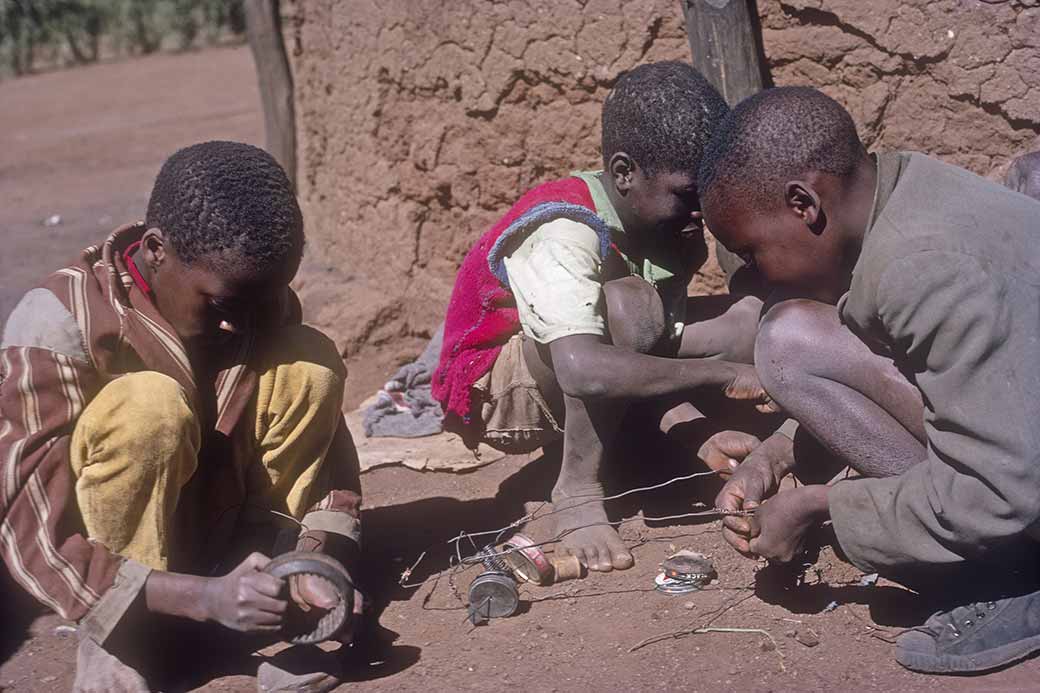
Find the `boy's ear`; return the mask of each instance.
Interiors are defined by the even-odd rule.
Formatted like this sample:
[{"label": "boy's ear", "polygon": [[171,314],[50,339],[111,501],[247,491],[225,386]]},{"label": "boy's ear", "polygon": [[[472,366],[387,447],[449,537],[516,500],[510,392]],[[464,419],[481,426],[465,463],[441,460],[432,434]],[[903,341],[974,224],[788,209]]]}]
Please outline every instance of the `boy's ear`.
[{"label": "boy's ear", "polygon": [[145,263],[153,270],[157,269],[166,259],[167,255],[166,241],[162,231],[156,227],[152,227],[145,232],[141,239],[141,249]]},{"label": "boy's ear", "polygon": [[626,194],[632,187],[633,174],[635,170],[636,166],[632,158],[626,152],[617,152],[611,156],[609,163],[609,172],[613,180],[616,189],[622,194]]},{"label": "boy's ear", "polygon": [[786,207],[800,218],[813,233],[818,234],[822,233],[826,218],[821,203],[820,196],[810,184],[801,180],[794,180],[786,183],[784,193]]}]

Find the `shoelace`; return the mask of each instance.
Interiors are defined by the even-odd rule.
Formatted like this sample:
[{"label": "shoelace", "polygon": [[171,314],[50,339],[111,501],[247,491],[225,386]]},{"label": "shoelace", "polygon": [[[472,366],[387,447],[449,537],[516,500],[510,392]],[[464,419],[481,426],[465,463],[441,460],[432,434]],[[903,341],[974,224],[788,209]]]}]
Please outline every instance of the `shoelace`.
[{"label": "shoelace", "polygon": [[[958,620],[962,623],[961,629],[968,629],[986,617],[988,612],[996,609],[996,601],[986,601],[978,602],[959,607],[950,612],[950,622],[944,623],[940,628],[944,626],[950,629],[953,637],[957,638],[962,635],[963,630],[958,629]],[[922,626],[915,629],[937,636],[940,635],[935,626]]]}]

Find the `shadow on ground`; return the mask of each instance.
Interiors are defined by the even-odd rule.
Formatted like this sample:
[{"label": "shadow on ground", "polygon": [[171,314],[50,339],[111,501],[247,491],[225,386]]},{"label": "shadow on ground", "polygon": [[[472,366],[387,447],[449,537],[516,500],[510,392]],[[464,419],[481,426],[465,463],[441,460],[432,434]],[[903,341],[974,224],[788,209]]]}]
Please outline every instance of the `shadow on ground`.
[{"label": "shadow on ground", "polygon": [[5,566],[0,562],[0,594],[2,594],[3,610],[2,625],[0,625],[0,664],[7,661],[31,636],[30,627],[34,619],[44,612],[10,576]]}]

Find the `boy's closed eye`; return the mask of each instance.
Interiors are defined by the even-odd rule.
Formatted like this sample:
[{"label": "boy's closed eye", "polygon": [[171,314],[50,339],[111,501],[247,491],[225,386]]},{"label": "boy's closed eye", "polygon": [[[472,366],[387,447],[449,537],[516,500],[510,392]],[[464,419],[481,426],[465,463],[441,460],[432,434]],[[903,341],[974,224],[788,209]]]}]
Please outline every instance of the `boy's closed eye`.
[{"label": "boy's closed eye", "polygon": [[242,303],[214,298],[209,300],[209,307],[219,330],[233,334],[241,332],[250,322],[249,310]]},{"label": "boy's closed eye", "polygon": [[734,252],[743,262],[746,267],[751,268],[755,268],[755,260],[754,255],[750,252],[746,250],[739,250]]}]

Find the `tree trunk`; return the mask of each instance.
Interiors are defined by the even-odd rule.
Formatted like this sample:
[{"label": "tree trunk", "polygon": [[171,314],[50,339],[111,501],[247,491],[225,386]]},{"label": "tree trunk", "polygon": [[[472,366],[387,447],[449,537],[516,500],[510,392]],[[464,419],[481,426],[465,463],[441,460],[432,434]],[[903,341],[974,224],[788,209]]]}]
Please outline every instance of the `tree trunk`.
[{"label": "tree trunk", "polygon": [[89,61],[86,55],[81,48],[75,34],[75,30],[67,26],[64,29],[65,36],[71,53],[77,64],[85,64]]},{"label": "tree trunk", "polygon": [[764,60],[759,41],[758,18],[754,0],[680,0],[683,10],[688,38],[694,66],[715,86],[731,106],[762,89],[764,82]]},{"label": "tree trunk", "polygon": [[244,0],[246,32],[256,66],[264,115],[267,150],[283,167],[295,188],[296,182],[296,139],[292,76],[282,37],[278,0]]}]

